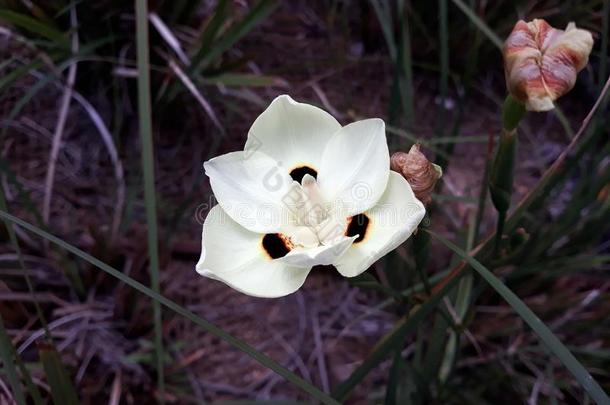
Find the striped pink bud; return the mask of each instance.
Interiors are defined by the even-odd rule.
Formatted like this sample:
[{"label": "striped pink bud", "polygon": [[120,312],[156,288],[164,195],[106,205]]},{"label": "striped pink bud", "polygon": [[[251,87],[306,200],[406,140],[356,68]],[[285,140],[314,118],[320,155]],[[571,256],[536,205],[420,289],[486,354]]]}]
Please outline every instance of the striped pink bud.
[{"label": "striped pink bud", "polygon": [[590,32],[576,27],[574,23],[569,23],[565,30],[555,29],[542,19],[535,19],[530,22],[519,20],[505,43],[503,50],[507,87],[512,96],[525,104],[527,110],[534,111],[547,111],[554,108],[554,101],[571,90],[575,83],[577,74],[586,66],[593,44],[593,39]]}]

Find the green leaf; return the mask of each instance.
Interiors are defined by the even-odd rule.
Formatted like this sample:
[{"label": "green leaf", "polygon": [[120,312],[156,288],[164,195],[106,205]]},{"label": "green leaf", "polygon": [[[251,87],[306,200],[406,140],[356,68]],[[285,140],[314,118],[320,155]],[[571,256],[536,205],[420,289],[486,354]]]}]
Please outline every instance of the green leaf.
[{"label": "green leaf", "polygon": [[236,74],[228,73],[220,75],[202,78],[199,82],[206,85],[213,84],[215,85],[220,84],[227,86],[263,87],[278,86],[285,86],[286,82],[282,78],[275,76],[271,76],[251,74]]},{"label": "green leaf", "polygon": [[413,84],[412,61],[410,31],[407,12],[405,9],[404,0],[398,0],[398,13],[399,31],[397,43],[397,49],[398,51],[396,63],[398,64],[397,69],[399,69],[399,90],[403,107],[405,123],[408,127],[412,126],[415,116],[413,102]]},{"label": "green leaf", "polygon": [[490,195],[496,209],[500,212],[508,210],[511,201],[514,170],[517,150],[518,138],[515,131],[508,132],[503,130],[498,149],[491,167],[489,184],[490,188]]},{"label": "green leaf", "polygon": [[419,306],[415,307],[411,310],[410,314],[400,320],[389,333],[382,337],[365,360],[349,377],[333,390],[332,396],[340,401],[345,401],[354,387],[360,383],[368,374],[372,370],[388,356],[393,351],[402,344],[406,335],[414,331],[419,325],[436,307],[444,296],[456,286],[458,281],[462,277],[458,276],[448,281],[439,291],[434,294]]},{"label": "green leaf", "polygon": [[517,313],[533,330],[552,353],[556,355],[561,362],[581,385],[584,390],[599,404],[610,404],[610,398],[577,359],[572,354],[568,349],[536,315],[525,304],[522,300],[518,297],[499,279],[476,259],[470,256],[463,250],[450,241],[430,230],[425,230],[469,264],[497,293],[501,295]]},{"label": "green leaf", "polygon": [[49,385],[51,389],[51,395],[55,405],[78,405],[78,399],[72,383],[59,354],[51,344],[44,342],[39,343],[39,354],[47,379]]},{"label": "green leaf", "polygon": [[96,258],[53,235],[0,209],[0,218],[11,222],[36,235],[41,237],[75,255],[150,298],[158,302],[174,312],[186,318],[203,329],[243,352],[261,364],[292,383],[324,404],[335,405],[339,404],[336,400],[262,353],[213,324],[142,284]]},{"label": "green leaf", "polygon": [[66,36],[60,31],[49,25],[45,24],[30,16],[5,9],[0,9],[0,18],[13,25],[24,29],[30,32],[34,33],[51,40],[62,47],[67,48],[69,47],[69,42]]},{"label": "green leaf", "polygon": [[395,354],[393,363],[389,373],[388,381],[386,389],[386,394],[385,398],[384,405],[398,405],[397,399],[398,389],[400,382],[402,372],[405,366],[401,354],[401,350],[397,350]]},{"label": "green leaf", "polygon": [[259,23],[263,20],[275,9],[278,4],[277,0],[262,0],[255,4],[244,18],[229,29],[219,40],[212,44],[209,49],[202,48],[200,52],[205,52],[205,56],[201,57],[198,63],[193,65],[193,70],[198,71],[202,68],[206,67],[232,46],[255,27]]},{"label": "green leaf", "polygon": [[[148,248],[150,267],[151,285],[153,292],[160,293],[157,218],[156,198],[154,172],[154,154],[152,132],[150,77],[148,25],[148,11],[147,0],[136,0],[136,28],[138,83],[138,106],[139,128],[142,145],[142,162],[144,178],[144,192],[146,215]],[[159,396],[163,402],[165,388],[163,358],[162,323],[162,316],[160,303],[156,299],[153,303],[153,310],[157,380]]]},{"label": "green leaf", "polygon": [[480,30],[484,33],[493,44],[501,50],[503,46],[503,42],[498,35],[489,28],[485,22],[478,17],[472,9],[461,0],[451,0],[475,25]]},{"label": "green leaf", "polygon": [[194,55],[191,62],[194,66],[198,66],[199,62],[205,57],[217,35],[219,30],[226,20],[229,1],[227,0],[219,0],[214,12],[214,14],[202,34],[199,43],[199,49]]},{"label": "green leaf", "polygon": [[515,99],[514,97],[509,94],[506,98],[502,109],[503,127],[508,131],[512,131],[516,129],[519,123],[524,116],[526,112],[524,104]]},{"label": "green leaf", "polygon": [[25,399],[15,365],[13,358],[15,351],[13,346],[4,326],[2,317],[0,315],[0,359],[2,359],[3,367],[12,390],[12,395],[18,405],[26,405]]},{"label": "green leaf", "polygon": [[3,77],[0,78],[0,91],[2,91],[7,87],[11,85],[22,77],[26,75],[32,70],[36,69],[44,64],[38,60],[34,60],[28,64],[15,69],[10,72]]}]

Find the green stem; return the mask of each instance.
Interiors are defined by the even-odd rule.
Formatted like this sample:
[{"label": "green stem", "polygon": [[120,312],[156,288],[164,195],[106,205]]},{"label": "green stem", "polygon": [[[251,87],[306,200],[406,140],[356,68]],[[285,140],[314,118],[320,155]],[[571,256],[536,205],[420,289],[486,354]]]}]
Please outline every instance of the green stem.
[{"label": "green stem", "polygon": [[502,239],[502,234],[503,234],[507,211],[503,210],[504,211],[498,211],[498,216],[497,220],[496,233],[494,241],[494,249],[493,254],[496,258],[500,252],[500,248]]},{"label": "green stem", "polygon": [[[140,127],[140,133],[142,145],[142,161],[144,177],[144,192],[147,224],[148,228],[147,234],[150,265],[151,287],[156,294],[160,292],[156,202],[154,179],[154,158],[152,132],[149,56],[148,19],[147,0],[136,0],[136,29],[137,51],[138,81],[138,108]],[[156,299],[153,303],[153,311],[155,339],[155,349],[158,387],[159,391],[159,402],[163,404],[165,391],[163,361],[162,320],[160,303]]]},{"label": "green stem", "polygon": [[517,128],[526,111],[522,103],[519,102],[510,95],[505,98],[502,113],[503,129],[501,134],[497,152],[491,168],[489,187],[492,201],[498,213],[497,227],[494,246],[494,255],[498,254],[506,217],[511,201],[518,141],[517,132]]}]

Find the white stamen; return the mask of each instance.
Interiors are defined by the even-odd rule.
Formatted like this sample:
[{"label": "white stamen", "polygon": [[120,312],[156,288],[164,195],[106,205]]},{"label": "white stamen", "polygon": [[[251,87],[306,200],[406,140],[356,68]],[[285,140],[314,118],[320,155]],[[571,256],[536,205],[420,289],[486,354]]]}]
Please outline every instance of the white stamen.
[{"label": "white stamen", "polygon": [[293,231],[290,236],[291,242],[300,247],[309,248],[313,248],[319,246],[320,242],[315,232],[311,228],[304,226],[297,226]]}]

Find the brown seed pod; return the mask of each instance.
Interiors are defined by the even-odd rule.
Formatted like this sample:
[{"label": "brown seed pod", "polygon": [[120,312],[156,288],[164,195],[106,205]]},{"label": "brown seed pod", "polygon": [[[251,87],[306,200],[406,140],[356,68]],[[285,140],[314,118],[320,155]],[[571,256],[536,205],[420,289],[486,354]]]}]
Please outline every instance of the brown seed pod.
[{"label": "brown seed pod", "polygon": [[420,150],[420,145],[416,144],[411,147],[408,153],[402,152],[397,152],[392,155],[390,161],[391,169],[401,174],[409,183],[416,197],[425,204],[429,204],[432,199],[431,195],[435,185],[442,175],[442,169],[437,165],[430,162]]}]

